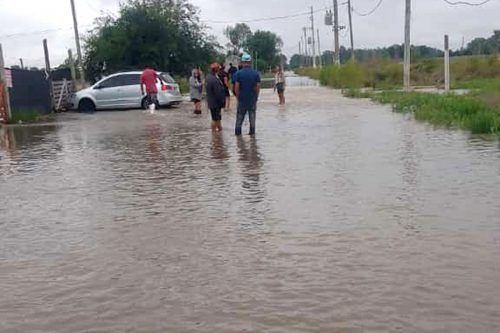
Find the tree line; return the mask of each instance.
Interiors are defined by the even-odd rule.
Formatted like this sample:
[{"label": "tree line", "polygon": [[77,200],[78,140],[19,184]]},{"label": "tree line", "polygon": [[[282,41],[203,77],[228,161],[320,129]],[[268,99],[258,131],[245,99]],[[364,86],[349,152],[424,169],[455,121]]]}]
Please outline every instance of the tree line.
[{"label": "tree line", "polygon": [[94,29],[89,32],[85,39],[83,65],[87,80],[94,82],[103,76],[118,71],[140,69],[149,66],[178,75],[187,75],[195,67],[205,68],[214,61],[223,62],[228,55],[238,55],[242,52],[248,52],[257,56],[259,69],[266,69],[280,61],[280,50],[282,43],[281,38],[272,32],[259,30],[252,32],[246,24],[238,24],[225,30],[229,43],[226,49],[218,43],[216,37],[210,34],[207,26],[201,22],[198,9],[187,0],[128,0],[121,4],[117,17],[106,15],[96,19]]},{"label": "tree line", "polygon": [[[475,38],[463,48],[450,52],[451,56],[491,55],[499,54],[500,50],[500,30],[496,30],[492,36],[488,38]],[[388,47],[372,49],[359,49],[355,50],[355,57],[357,61],[363,62],[378,59],[399,61],[404,58],[404,44],[396,44]],[[411,46],[411,56],[413,61],[429,58],[443,57],[444,53],[442,50],[427,46]],[[290,67],[295,68],[303,66],[308,66],[312,64],[312,57],[296,54],[290,58]],[[339,51],[341,63],[347,63],[351,58],[351,50],[341,46]],[[333,63],[334,56],[334,52],[328,50],[323,52],[321,57],[322,63],[328,65]]]}]

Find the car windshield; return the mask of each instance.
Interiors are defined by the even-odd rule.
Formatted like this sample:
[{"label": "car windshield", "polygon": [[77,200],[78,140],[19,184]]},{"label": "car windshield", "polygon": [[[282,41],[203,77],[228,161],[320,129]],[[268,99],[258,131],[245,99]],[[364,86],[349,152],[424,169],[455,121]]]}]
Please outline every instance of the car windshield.
[{"label": "car windshield", "polygon": [[175,83],[175,80],[167,73],[162,73],[161,72],[160,77],[164,82],[169,83]]}]

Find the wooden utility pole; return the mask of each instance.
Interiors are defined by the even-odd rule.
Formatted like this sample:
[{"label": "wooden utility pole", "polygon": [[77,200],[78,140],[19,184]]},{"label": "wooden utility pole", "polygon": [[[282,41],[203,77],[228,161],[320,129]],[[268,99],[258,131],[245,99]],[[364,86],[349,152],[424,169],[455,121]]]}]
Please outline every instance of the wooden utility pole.
[{"label": "wooden utility pole", "polygon": [[449,91],[450,89],[450,58],[449,43],[449,39],[448,35],[445,35],[444,40],[444,50],[445,48],[444,55],[444,67],[445,73],[444,71],[445,81],[445,91]]},{"label": "wooden utility pole", "polygon": [[78,26],[76,12],[74,1],[75,0],[70,0],[71,4],[73,18],[74,30],[76,44],[77,52],[77,57],[78,67],[80,74],[80,83],[82,88],[84,87],[85,83],[84,73],[83,68],[82,55],[81,50],[80,39],[78,30]]},{"label": "wooden utility pole", "polygon": [[54,106],[53,89],[51,74],[51,70],[49,54],[47,42],[47,39],[43,39],[43,44],[45,60],[45,67],[48,83],[49,81],[49,87],[51,103],[51,108]]},{"label": "wooden utility pole", "polygon": [[308,46],[307,33],[307,29],[305,26],[303,29],[304,37],[304,41],[305,59],[305,66],[309,65],[308,64],[308,49],[307,51]]},{"label": "wooden utility pole", "polygon": [[301,41],[299,41],[299,56],[300,66],[302,66],[302,48]]},{"label": "wooden utility pole", "polygon": [[313,67],[315,68],[317,67],[316,62],[316,52],[315,37],[314,18],[314,13],[313,6],[311,6],[311,18],[310,16],[311,22],[312,41],[312,57]]},{"label": "wooden utility pole", "polygon": [[351,53],[351,57],[352,61],[355,61],[354,49],[353,34],[352,17],[352,13],[351,0],[348,0],[348,14],[349,18],[350,34]]},{"label": "wooden utility pole", "polygon": [[21,68],[22,69],[24,70],[24,66],[23,59],[21,58],[19,59]]},{"label": "wooden utility pole", "polygon": [[320,36],[319,29],[317,29],[317,37],[318,51],[319,59],[318,57],[319,61],[319,67],[322,68],[322,59],[320,43]]},{"label": "wooden utility pole", "polygon": [[405,21],[405,34],[404,57],[404,87],[405,91],[410,91],[410,60],[411,62],[410,54],[411,50],[410,45],[410,34],[411,12],[411,0],[406,0]]},{"label": "wooden utility pole", "polygon": [[75,65],[73,57],[72,50],[70,49],[68,49],[68,54],[69,64],[71,72],[71,77],[74,85],[76,82],[76,72]]},{"label": "wooden utility pole", "polygon": [[338,0],[333,0],[334,12],[334,43],[335,48],[334,63],[338,65],[340,65],[340,57],[339,38],[339,34],[340,26],[339,28],[338,8]]},{"label": "wooden utility pole", "polygon": [[7,122],[11,119],[11,115],[10,100],[8,88],[6,80],[5,69],[4,59],[3,54],[2,44],[0,44],[0,83],[2,83],[3,87],[3,91],[0,91],[0,94],[4,94],[5,108],[5,112],[7,119],[4,119],[5,122]]}]

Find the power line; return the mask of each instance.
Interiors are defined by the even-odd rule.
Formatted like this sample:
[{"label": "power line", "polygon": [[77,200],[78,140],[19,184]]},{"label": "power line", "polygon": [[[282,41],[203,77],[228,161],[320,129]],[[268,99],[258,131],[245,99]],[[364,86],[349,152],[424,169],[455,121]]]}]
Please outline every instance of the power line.
[{"label": "power line", "polygon": [[[369,12],[363,13],[358,12],[353,6],[353,11],[359,16],[368,16],[372,14],[379,8],[383,1],[384,0],[379,0],[379,1],[375,7],[371,10]],[[491,0],[487,0],[489,1]]]},{"label": "power line", "polygon": [[18,37],[27,35],[42,34],[56,32],[61,31],[74,29],[71,27],[67,28],[60,28],[41,30],[29,32],[15,33],[10,34],[0,35],[0,38],[7,38]]},{"label": "power line", "polygon": [[[305,12],[294,14],[289,15],[272,17],[262,18],[248,19],[244,20],[228,21],[206,20],[201,20],[206,23],[222,24],[245,23],[249,23],[267,21],[281,20],[285,19],[298,17],[311,15],[311,14],[310,10],[309,12]],[[332,8],[331,6],[327,6],[322,8],[313,11],[313,13],[316,13],[324,11]],[[344,3],[340,3],[340,5],[345,5],[348,3],[346,2],[342,2]]]},{"label": "power line", "polygon": [[465,1],[458,1],[442,0],[445,2],[450,5],[455,5],[453,6],[459,5],[476,6],[481,6],[491,1],[492,0],[485,0],[481,2],[477,3],[472,3]]}]

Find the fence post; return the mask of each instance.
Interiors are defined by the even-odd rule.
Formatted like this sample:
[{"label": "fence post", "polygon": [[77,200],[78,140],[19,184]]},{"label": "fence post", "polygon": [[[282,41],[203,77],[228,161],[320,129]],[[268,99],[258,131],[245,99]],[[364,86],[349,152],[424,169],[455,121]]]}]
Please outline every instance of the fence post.
[{"label": "fence post", "polygon": [[3,94],[4,99],[5,103],[5,112],[7,119],[4,119],[5,122],[8,122],[11,118],[10,100],[8,88],[6,80],[5,73],[3,53],[2,44],[0,44],[0,83],[3,87],[1,92],[0,90],[0,94]]},{"label": "fence post", "polygon": [[445,78],[445,91],[449,91],[450,89],[450,58],[449,43],[449,39],[448,35],[444,35],[444,49],[445,47],[444,54],[444,68],[445,74],[444,72]]}]

